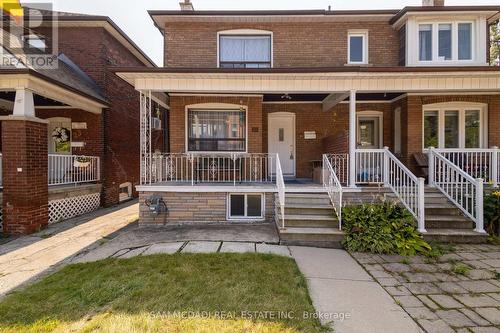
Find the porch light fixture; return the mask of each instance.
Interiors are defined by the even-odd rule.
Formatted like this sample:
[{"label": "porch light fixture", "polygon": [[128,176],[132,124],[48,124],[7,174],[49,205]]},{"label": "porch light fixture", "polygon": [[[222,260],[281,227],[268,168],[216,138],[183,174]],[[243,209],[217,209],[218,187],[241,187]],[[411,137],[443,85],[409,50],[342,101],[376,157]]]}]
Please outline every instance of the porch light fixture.
[{"label": "porch light fixture", "polygon": [[281,99],[286,100],[284,99],[288,100],[292,100],[292,97],[287,93],[285,93],[285,94],[281,96]]}]

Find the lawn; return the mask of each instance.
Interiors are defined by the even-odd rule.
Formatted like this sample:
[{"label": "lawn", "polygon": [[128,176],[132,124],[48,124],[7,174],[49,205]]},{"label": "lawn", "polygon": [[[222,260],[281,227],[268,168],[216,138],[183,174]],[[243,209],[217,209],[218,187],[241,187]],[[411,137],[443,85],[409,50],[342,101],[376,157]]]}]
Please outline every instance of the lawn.
[{"label": "lawn", "polygon": [[0,302],[0,332],[215,332],[264,332],[268,333],[323,332],[327,330],[315,319],[303,319],[303,313],[313,313],[314,309],[308,293],[305,280],[292,259],[278,256],[257,254],[187,254],[145,256],[128,259],[109,259],[99,262],[71,265],[27,288],[10,294]]}]

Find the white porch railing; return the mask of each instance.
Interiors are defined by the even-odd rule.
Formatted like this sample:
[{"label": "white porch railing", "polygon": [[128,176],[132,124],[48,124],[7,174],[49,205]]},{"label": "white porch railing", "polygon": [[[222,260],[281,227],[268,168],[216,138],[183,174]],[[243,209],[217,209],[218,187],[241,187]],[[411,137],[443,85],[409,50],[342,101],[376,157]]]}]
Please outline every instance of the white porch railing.
[{"label": "white porch railing", "polygon": [[100,180],[100,157],[90,156],[64,155],[52,154],[48,154],[48,186],[57,185],[77,184],[79,183],[96,182]]},{"label": "white porch railing", "polygon": [[240,154],[200,153],[175,153],[173,154],[154,154],[152,160],[152,182],[156,183],[161,182],[166,182],[189,183],[193,186],[202,183],[231,183],[235,185],[243,183],[273,183],[276,173],[276,155],[272,154],[264,154],[244,153]]},{"label": "white porch railing", "polygon": [[280,155],[276,154],[276,184],[278,191],[278,200],[279,200],[278,204],[280,209],[281,217],[281,227],[285,229],[285,183],[280,161],[279,156]]},{"label": "white porch railing", "polygon": [[385,149],[356,149],[356,163],[355,167],[356,173],[356,184],[384,184],[384,167]]},{"label": "white porch railing", "polygon": [[497,146],[490,149],[435,149],[435,151],[439,153],[444,157],[475,179],[482,178],[485,183],[489,183],[496,187],[497,187],[500,181],[500,150]]},{"label": "white porch railing", "polygon": [[414,216],[418,223],[418,228],[419,232],[424,233],[426,232],[425,225],[425,199],[424,195],[425,191],[425,179],[416,177],[399,159],[390,152],[388,148],[384,148],[384,184],[393,191],[408,210]]},{"label": "white porch railing", "polygon": [[328,193],[330,200],[337,215],[339,223],[339,230],[342,230],[342,203],[343,205],[342,196],[342,187],[341,183],[338,178],[335,171],[331,165],[329,155],[323,155],[323,184]]},{"label": "white porch railing", "polygon": [[418,178],[396,157],[386,147],[383,149],[356,149],[356,176],[357,184],[382,184],[387,187],[389,187],[402,203],[414,217],[417,221],[418,225],[418,230],[422,233],[426,232],[425,225],[425,205],[424,198],[425,182],[423,178]]},{"label": "white porch railing", "polygon": [[485,233],[484,228],[483,213],[483,179],[480,178],[476,179],[460,168],[433,148],[429,149],[429,184],[437,188],[450,200],[467,216],[475,222],[475,232]]},{"label": "white porch railing", "polygon": [[349,173],[349,154],[326,154],[327,158],[333,169],[337,177],[341,184],[348,185]]}]

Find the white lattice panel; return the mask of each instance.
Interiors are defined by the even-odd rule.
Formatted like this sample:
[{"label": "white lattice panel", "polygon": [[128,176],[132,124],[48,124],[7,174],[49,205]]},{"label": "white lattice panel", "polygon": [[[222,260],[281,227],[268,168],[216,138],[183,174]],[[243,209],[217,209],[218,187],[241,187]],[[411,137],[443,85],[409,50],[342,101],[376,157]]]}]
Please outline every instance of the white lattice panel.
[{"label": "white lattice panel", "polygon": [[49,224],[55,223],[93,211],[99,208],[100,204],[100,194],[98,193],[91,194],[67,198],[63,199],[55,200],[49,202]]}]

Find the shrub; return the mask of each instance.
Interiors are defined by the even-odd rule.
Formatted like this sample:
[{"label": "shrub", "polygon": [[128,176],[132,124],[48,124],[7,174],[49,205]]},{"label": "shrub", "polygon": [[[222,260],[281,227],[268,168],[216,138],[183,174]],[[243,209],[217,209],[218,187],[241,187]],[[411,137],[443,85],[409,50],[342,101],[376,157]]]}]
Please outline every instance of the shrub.
[{"label": "shrub", "polygon": [[485,227],[487,232],[491,235],[495,236],[499,236],[500,234],[500,191],[496,191],[498,192],[494,192],[490,195],[485,196],[484,203],[484,213]]},{"label": "shrub", "polygon": [[349,251],[369,252],[385,254],[395,253],[406,256],[411,256],[417,254],[427,254],[432,250],[429,244],[425,242],[414,226],[414,220],[411,214],[403,207],[390,203],[384,203],[382,204],[366,204],[359,206],[352,206],[344,208],[343,217],[343,224],[345,233],[344,246]]}]

